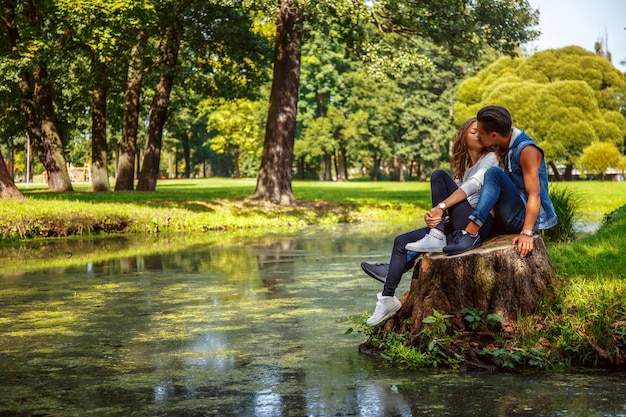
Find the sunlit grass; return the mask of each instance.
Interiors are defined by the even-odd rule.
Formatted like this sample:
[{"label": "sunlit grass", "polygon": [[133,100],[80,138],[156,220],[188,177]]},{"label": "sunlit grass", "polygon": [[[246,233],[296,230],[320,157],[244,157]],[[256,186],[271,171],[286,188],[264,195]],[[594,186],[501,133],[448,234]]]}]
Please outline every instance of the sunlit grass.
[{"label": "sunlit grass", "polygon": [[[431,206],[429,182],[381,182],[361,181],[339,182],[293,181],[292,188],[298,204],[292,207],[278,207],[271,204],[250,200],[256,185],[255,179],[239,179],[210,178],[206,179],[168,180],[159,181],[155,192],[122,192],[92,193],[88,184],[75,184],[73,193],[52,193],[40,186],[20,187],[27,199],[24,203],[7,200],[0,201],[0,235],[5,239],[25,239],[54,236],[93,235],[104,233],[128,233],[151,234],[178,233],[202,233],[225,230],[256,229],[279,231],[293,230],[312,225],[329,225],[343,223],[392,222],[405,222],[410,219],[421,225],[423,213]],[[579,217],[585,222],[600,223],[604,216],[626,203],[626,183],[581,181],[550,184],[555,190],[567,188],[579,202]]]}]

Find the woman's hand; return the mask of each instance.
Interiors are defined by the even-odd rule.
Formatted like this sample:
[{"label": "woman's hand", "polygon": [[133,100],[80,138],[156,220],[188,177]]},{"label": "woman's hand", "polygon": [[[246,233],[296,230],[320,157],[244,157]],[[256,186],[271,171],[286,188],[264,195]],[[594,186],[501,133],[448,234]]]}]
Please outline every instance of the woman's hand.
[{"label": "woman's hand", "polygon": [[440,208],[436,207],[434,207],[427,211],[424,216],[424,219],[427,225],[428,226],[432,228],[438,225],[440,222],[442,218],[443,212]]}]

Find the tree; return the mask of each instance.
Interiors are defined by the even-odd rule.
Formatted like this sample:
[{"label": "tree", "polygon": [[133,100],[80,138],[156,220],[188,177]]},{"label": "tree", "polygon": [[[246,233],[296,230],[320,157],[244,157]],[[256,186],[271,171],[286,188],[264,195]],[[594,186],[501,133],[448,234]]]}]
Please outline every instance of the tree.
[{"label": "tree", "polygon": [[600,142],[594,142],[583,150],[578,162],[578,166],[580,170],[599,176],[603,180],[608,168],[619,168],[622,156],[616,145],[612,143]]},{"label": "tree", "polygon": [[258,163],[259,158],[258,151],[261,147],[262,141],[262,126],[257,119],[257,115],[262,113],[259,107],[262,103],[244,99],[225,101],[215,108],[210,108],[206,111],[208,119],[208,128],[215,133],[208,141],[212,150],[219,154],[228,154],[233,162],[234,178],[241,178],[241,166],[250,167]]},{"label": "tree", "polygon": [[369,71],[363,70],[346,74],[346,84],[350,94],[341,110],[346,120],[343,134],[348,141],[347,152],[350,156],[362,164],[371,166],[370,178],[374,180],[381,180],[381,168],[385,159],[391,156],[399,126],[398,119],[401,112],[401,101],[398,94],[398,84],[391,79],[384,82],[376,82]]},{"label": "tree", "polygon": [[295,202],[291,186],[292,176],[292,167],[296,122],[298,90],[300,77],[300,62],[303,16],[297,0],[281,0],[279,13],[276,25],[275,57],[271,90],[263,153],[261,164],[257,177],[257,183],[253,198],[258,199],[268,200],[276,204],[291,204]]},{"label": "tree", "polygon": [[[2,3],[4,13],[2,20],[4,41],[1,50],[4,57],[14,60],[19,72],[19,85],[23,112],[26,120],[27,132],[31,139],[32,148],[43,164],[47,172],[49,188],[56,191],[73,191],[67,168],[63,147],[63,136],[55,111],[47,61],[55,52],[56,39],[55,21],[49,18],[55,14],[45,7],[49,5],[30,2],[24,6],[7,0]],[[13,78],[9,82],[16,82]]]},{"label": "tree", "polygon": [[557,178],[561,178],[560,166],[565,166],[564,179],[570,179],[573,167],[585,147],[596,141],[608,142],[621,146],[626,130],[626,121],[620,112],[619,94],[625,82],[624,75],[603,58],[578,47],[568,47],[539,52],[527,58],[501,58],[474,77],[468,79],[461,84],[458,91],[458,100],[455,104],[455,120],[459,122],[472,115],[482,106],[488,104],[503,105],[511,111],[515,125],[525,129],[544,150],[546,158]]},{"label": "tree", "polygon": [[146,30],[139,30],[136,36],[136,41],[132,46],[130,51],[123,105],[123,116],[122,133],[121,138],[118,144],[119,152],[116,174],[115,192],[124,190],[131,191],[134,189],[135,167],[136,162],[135,157],[137,149],[138,121],[139,121],[141,88],[144,72],[143,68],[144,64],[143,52],[147,41],[148,35]]},{"label": "tree", "polygon": [[85,81],[91,93],[91,102],[82,104],[91,111],[91,178],[93,191],[110,191],[108,167],[109,163],[107,133],[108,133],[107,100],[114,70],[122,67],[115,64],[121,52],[124,57],[128,46],[139,32],[146,26],[146,17],[152,17],[150,2],[144,3],[128,0],[84,0],[78,1],[56,0],[57,12],[60,17],[60,30],[66,34],[65,47],[76,55],[83,54],[88,62],[90,78]]},{"label": "tree", "polygon": [[[154,191],[159,173],[159,166],[162,138],[171,94],[176,82],[187,83],[188,88],[207,94],[220,94],[227,97],[241,93],[249,95],[251,89],[258,85],[259,73],[264,69],[262,53],[265,49],[265,39],[260,33],[252,33],[253,20],[245,10],[217,0],[209,2],[180,0],[165,6],[157,12],[167,27],[164,40],[161,44],[159,66],[161,72],[150,111],[150,119],[143,162],[136,190],[147,191]],[[177,64],[179,52],[185,54],[188,62],[182,66]],[[182,82],[181,75],[186,75],[198,83],[192,87],[188,80]],[[193,45],[187,51],[185,45]]]},{"label": "tree", "polygon": [[13,198],[23,200],[24,198],[22,194],[19,190],[15,185],[12,177],[10,173],[8,172],[6,163],[0,152],[0,198]]},{"label": "tree", "polygon": [[323,27],[335,16],[357,22],[368,14],[383,31],[400,33],[433,40],[436,44],[444,46],[454,54],[462,56],[476,56],[487,44],[506,53],[514,53],[515,46],[535,38],[538,33],[530,28],[537,23],[537,14],[526,1],[513,3],[500,0],[490,0],[482,2],[459,2],[451,0],[436,2],[385,0],[366,2],[327,1],[321,2],[289,0],[281,0],[277,21],[277,34],[273,82],[261,168],[257,177],[257,185],[253,198],[268,200],[278,204],[295,202],[291,187],[293,154],[295,135],[295,117],[298,101],[298,81],[300,73],[300,59],[303,21],[316,22]]},{"label": "tree", "polygon": [[155,91],[150,112],[150,118],[143,162],[138,179],[137,191],[155,191],[157,179],[159,178],[159,168],[162,138],[170,96],[174,79],[174,72],[177,62],[181,39],[181,30],[175,21],[166,30],[161,49],[160,63],[159,67],[161,72]]}]

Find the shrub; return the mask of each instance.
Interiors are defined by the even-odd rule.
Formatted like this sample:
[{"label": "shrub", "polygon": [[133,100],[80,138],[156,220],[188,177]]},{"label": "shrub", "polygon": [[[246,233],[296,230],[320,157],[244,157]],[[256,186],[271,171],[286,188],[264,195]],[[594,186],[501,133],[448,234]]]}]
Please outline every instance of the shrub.
[{"label": "shrub", "polygon": [[545,240],[551,242],[567,242],[575,240],[575,230],[574,226],[576,221],[580,219],[579,212],[580,200],[569,188],[559,188],[550,190],[550,198],[554,206],[558,221],[557,225],[551,228],[542,231],[542,235]]}]

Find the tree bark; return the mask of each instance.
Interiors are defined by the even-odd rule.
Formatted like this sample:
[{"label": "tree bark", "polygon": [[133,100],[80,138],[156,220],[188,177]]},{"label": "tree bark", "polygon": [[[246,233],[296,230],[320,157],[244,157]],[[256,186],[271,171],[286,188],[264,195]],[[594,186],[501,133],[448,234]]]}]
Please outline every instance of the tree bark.
[{"label": "tree bark", "polygon": [[106,64],[101,62],[95,56],[92,60],[92,71],[94,83],[94,88],[92,98],[92,188],[93,192],[110,191],[107,150],[106,117],[106,96],[107,92],[106,83]]},{"label": "tree bark", "polygon": [[323,180],[326,181],[332,181],[332,156],[330,153],[326,152],[324,155],[324,165]]},{"label": "tree bark", "polygon": [[9,172],[7,168],[6,163],[1,153],[0,154],[0,198],[13,198],[21,200],[25,200],[24,199],[23,195],[15,185],[12,176]]},{"label": "tree bark", "polygon": [[185,131],[181,136],[181,142],[183,149],[183,155],[185,163],[184,174],[184,178],[191,178],[191,156],[189,140],[191,133],[190,131]]},{"label": "tree bark", "polygon": [[269,109],[261,164],[257,177],[257,183],[253,199],[269,200],[274,203],[287,205],[295,203],[295,198],[291,187],[293,154],[295,135],[299,85],[302,29],[302,13],[298,6],[297,0],[282,0],[276,26],[277,30],[275,49],[275,56]]},{"label": "tree bark", "polygon": [[511,242],[515,235],[502,235],[488,241],[480,248],[455,256],[447,256],[443,254],[426,254],[417,261],[410,289],[399,312],[392,320],[395,325],[409,331],[412,336],[418,335],[425,325],[422,319],[433,315],[433,311],[454,316],[450,319],[454,328],[459,331],[467,330],[461,311],[464,308],[474,308],[482,310],[485,315],[495,313],[502,317],[502,327],[505,331],[512,328],[517,321],[518,314],[529,314],[535,311],[542,299],[552,299],[556,283],[552,276],[553,268],[541,236],[534,236],[534,250],[530,256],[521,259]]},{"label": "tree bark", "polygon": [[160,155],[161,151],[163,129],[165,124],[169,102],[170,95],[172,88],[174,77],[174,71],[176,66],[181,39],[180,31],[175,26],[170,26],[167,30],[165,37],[161,55],[161,73],[159,81],[156,88],[151,110],[146,145],[144,153],[144,157],[138,181],[137,190],[142,191],[155,191],[157,180],[159,176]]},{"label": "tree bark", "polygon": [[30,73],[26,70],[22,70],[19,83],[21,96],[21,104],[22,110],[26,119],[27,133],[31,140],[32,151],[45,166],[45,160],[46,162],[43,140],[43,135],[41,130],[41,126],[34,101],[32,92],[31,79]]},{"label": "tree bark", "polygon": [[143,31],[138,35],[137,42],[132,48],[130,54],[130,60],[127,75],[127,84],[124,98],[122,136],[119,146],[119,153],[116,174],[115,192],[124,190],[131,191],[134,189],[135,170],[135,160],[138,126],[140,103],[141,86],[143,78],[143,47],[145,43],[146,33]]},{"label": "tree bark", "polygon": [[33,68],[34,90],[34,98],[35,104],[41,125],[41,131],[43,136],[44,154],[44,165],[47,171],[48,177],[48,188],[55,191],[66,192],[73,191],[65,159],[62,139],[54,111],[51,91],[47,76],[48,76],[45,64],[34,64]]},{"label": "tree bark", "polygon": [[563,181],[563,177],[554,162],[549,162],[550,166],[552,169],[555,181]]},{"label": "tree bark", "polygon": [[345,150],[341,147],[339,147],[336,152],[336,161],[337,169],[336,167],[337,175],[337,181],[340,182],[347,181],[348,177],[347,172],[345,153],[346,154]]}]

